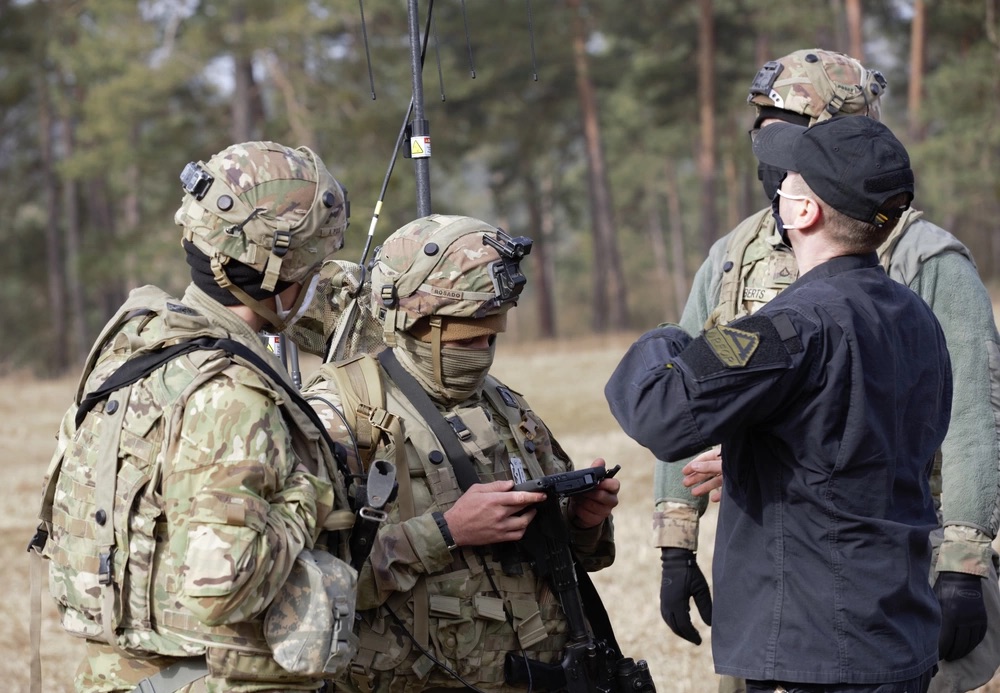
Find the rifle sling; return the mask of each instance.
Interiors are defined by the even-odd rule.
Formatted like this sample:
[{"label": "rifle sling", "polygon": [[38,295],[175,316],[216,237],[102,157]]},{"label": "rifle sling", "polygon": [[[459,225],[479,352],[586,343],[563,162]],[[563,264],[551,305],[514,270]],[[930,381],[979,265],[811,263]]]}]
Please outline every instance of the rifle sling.
[{"label": "rifle sling", "polygon": [[465,451],[452,428],[415,378],[402,367],[390,349],[385,349],[376,356],[383,367],[403,394],[429,426],[443,447],[446,456],[452,466],[460,488],[465,492],[474,484],[479,482],[479,478],[471,459]]}]

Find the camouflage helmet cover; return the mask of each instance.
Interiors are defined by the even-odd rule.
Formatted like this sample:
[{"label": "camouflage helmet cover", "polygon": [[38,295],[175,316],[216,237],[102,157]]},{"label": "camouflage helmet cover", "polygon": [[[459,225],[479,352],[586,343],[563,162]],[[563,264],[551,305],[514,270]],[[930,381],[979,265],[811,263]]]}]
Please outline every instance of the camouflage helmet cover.
[{"label": "camouflage helmet cover", "polygon": [[519,268],[520,259],[530,252],[532,241],[522,236],[512,238],[496,227],[471,217],[434,214],[414,221],[396,231],[385,241],[375,259],[371,279],[373,306],[379,309],[384,321],[384,332],[388,341],[393,331],[408,331],[421,319],[433,316],[474,319],[505,313],[516,301],[526,281]]},{"label": "camouflage helmet cover", "polygon": [[249,142],[231,146],[204,162],[189,163],[181,175],[185,194],[174,221],[184,228],[184,237],[209,256],[234,259],[265,274],[264,288],[271,291],[279,279],[290,282],[301,281],[320,266],[323,261],[342,247],[349,217],[349,206],[346,190],[327,169],[318,155],[305,146],[294,149],[272,142]]},{"label": "camouflage helmet cover", "polygon": [[758,107],[770,107],[807,116],[811,125],[838,115],[865,114],[877,120],[881,117],[879,101],[886,88],[886,80],[880,72],[867,69],[857,60],[845,54],[821,49],[806,49],[797,51],[764,65],[758,72],[749,89],[748,102]]}]

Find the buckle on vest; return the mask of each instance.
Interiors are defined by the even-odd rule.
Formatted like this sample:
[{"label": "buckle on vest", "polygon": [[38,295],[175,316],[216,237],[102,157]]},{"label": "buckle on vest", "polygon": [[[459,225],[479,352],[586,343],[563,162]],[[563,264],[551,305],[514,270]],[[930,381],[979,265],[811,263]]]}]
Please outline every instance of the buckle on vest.
[{"label": "buckle on vest", "polygon": [[458,415],[445,418],[448,422],[458,438],[463,441],[469,440],[473,435],[471,431],[467,428]]},{"label": "buckle on vest", "polygon": [[110,550],[107,552],[99,554],[99,565],[98,578],[99,584],[106,585],[112,584],[112,553]]},{"label": "buckle on vest", "polygon": [[364,407],[369,410],[364,413],[373,427],[380,429],[387,432],[395,419],[395,415],[382,408],[372,408],[367,405],[359,405],[359,411]]},{"label": "buckle on vest", "polygon": [[386,512],[369,506],[362,506],[358,511],[359,518],[366,520],[379,523],[383,523],[387,520],[388,516]]},{"label": "buckle on vest", "polygon": [[48,533],[43,524],[40,524],[36,530],[27,547],[27,551],[30,552],[34,550],[41,554],[47,542],[48,537]]}]

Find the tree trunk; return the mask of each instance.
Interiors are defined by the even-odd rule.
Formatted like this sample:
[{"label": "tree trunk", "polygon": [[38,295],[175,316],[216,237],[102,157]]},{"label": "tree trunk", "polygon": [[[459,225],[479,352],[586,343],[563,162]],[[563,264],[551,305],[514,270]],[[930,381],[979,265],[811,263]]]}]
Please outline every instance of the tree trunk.
[{"label": "tree trunk", "polygon": [[626,329],[628,325],[626,290],[614,223],[610,189],[601,138],[595,89],[591,80],[586,49],[587,27],[580,0],[567,0],[567,4],[573,15],[573,52],[577,91],[580,102],[588,166],[588,187],[593,229],[594,285],[593,327],[598,332]]},{"label": "tree trunk", "polygon": [[910,40],[910,79],[908,93],[908,133],[911,140],[915,143],[921,141],[924,135],[921,112],[922,106],[922,97],[925,62],[926,8],[924,0],[914,0],[913,15]]},{"label": "tree trunk", "polygon": [[[79,185],[75,179],[64,177],[62,181],[62,189],[66,258],[66,270],[69,304],[69,315],[71,358],[81,362],[86,359],[90,346],[87,335],[84,289],[81,271],[81,239],[82,231],[80,222]],[[75,130],[76,124],[72,114],[77,104],[82,102],[81,90],[68,88],[66,111],[61,118],[60,135],[62,154],[67,160],[73,156],[75,149]]]},{"label": "tree trunk", "polygon": [[39,119],[38,126],[40,157],[45,188],[44,193],[48,217],[45,233],[48,306],[51,334],[46,341],[49,345],[49,357],[45,366],[48,374],[55,375],[64,373],[69,367],[65,276],[60,231],[58,178],[55,173],[55,166],[52,137],[53,127],[53,116],[47,83],[47,76],[43,74],[36,79],[39,98]]},{"label": "tree trunk", "polygon": [[555,179],[551,173],[545,173],[539,186],[539,194],[538,225],[532,227],[540,229],[540,236],[538,264],[541,270],[538,274],[539,316],[539,331],[542,338],[551,339],[556,338],[558,331],[555,306],[555,263],[552,250],[555,246],[555,219],[551,210],[556,208],[554,201]]},{"label": "tree trunk", "polygon": [[846,17],[849,40],[849,48],[848,53],[860,62],[864,63],[863,29],[862,31],[863,19],[861,0],[846,0]]},{"label": "tree trunk", "polygon": [[647,234],[654,262],[655,284],[657,301],[662,307],[664,319],[671,322],[677,322],[675,311],[677,301],[674,289],[671,282],[671,273],[669,269],[669,259],[658,196],[655,190],[651,188],[646,193],[647,209]]},{"label": "tree trunk", "polygon": [[[308,104],[300,98],[290,76],[277,55],[270,53],[267,57],[265,63],[267,67],[268,75],[280,93],[285,106],[293,141],[296,145],[317,146],[315,135],[310,125],[310,116]],[[301,71],[302,67],[298,67],[295,71]]]},{"label": "tree trunk", "polygon": [[697,154],[698,170],[701,187],[700,202],[703,252],[707,255],[713,241],[718,234],[715,206],[715,164],[716,160],[715,113],[714,25],[712,0],[699,0],[698,49],[698,90],[700,133],[700,145]]},{"label": "tree trunk", "polygon": [[674,287],[675,307],[678,320],[683,311],[690,285],[687,276],[685,243],[679,186],[675,169],[668,163],[664,169],[665,190],[668,207],[670,246]]},{"label": "tree trunk", "polygon": [[247,47],[243,45],[243,28],[246,23],[246,9],[237,3],[232,16],[233,31],[238,38],[232,48],[234,63],[234,91],[232,101],[232,113],[231,136],[234,143],[251,141],[259,138],[260,124],[263,120],[264,113],[260,92],[253,74],[253,46]]},{"label": "tree trunk", "polygon": [[740,181],[735,160],[731,155],[725,155],[723,161],[723,171],[725,186],[726,214],[725,224],[727,229],[734,229],[741,219],[741,196]]}]

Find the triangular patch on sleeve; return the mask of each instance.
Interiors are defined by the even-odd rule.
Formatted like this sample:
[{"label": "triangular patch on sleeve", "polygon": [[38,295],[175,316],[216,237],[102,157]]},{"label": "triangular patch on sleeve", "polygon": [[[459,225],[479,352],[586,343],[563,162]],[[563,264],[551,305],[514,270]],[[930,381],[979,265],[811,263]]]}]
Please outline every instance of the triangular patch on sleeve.
[{"label": "triangular patch on sleeve", "polygon": [[713,352],[723,363],[732,368],[745,367],[760,343],[760,338],[758,334],[724,326],[717,326],[707,330],[704,334],[705,339]]}]

